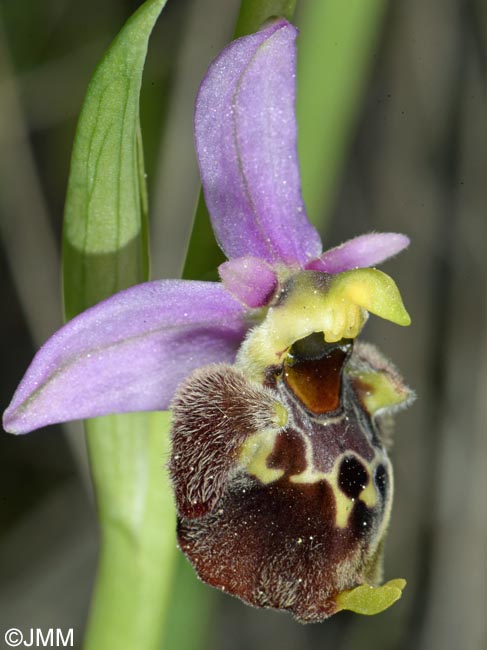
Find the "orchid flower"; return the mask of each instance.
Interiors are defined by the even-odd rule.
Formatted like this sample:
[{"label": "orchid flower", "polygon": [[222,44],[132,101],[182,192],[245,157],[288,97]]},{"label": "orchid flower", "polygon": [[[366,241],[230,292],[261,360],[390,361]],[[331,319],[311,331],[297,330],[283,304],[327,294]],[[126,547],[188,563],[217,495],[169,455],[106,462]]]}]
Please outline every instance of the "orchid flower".
[{"label": "orchid flower", "polygon": [[394,580],[381,586],[381,555],[392,504],[392,469],[387,454],[390,414],[411,401],[411,394],[394,368],[372,345],[355,341],[370,313],[404,326],[411,322],[392,278],[372,267],[404,249],[409,243],[404,234],[365,234],[323,253],[320,238],[307,218],[301,194],[296,148],[295,95],[295,27],[280,18],[256,33],[233,41],[211,64],[196,101],[195,139],[204,193],[216,237],[228,260],[219,267],[221,283],[174,280],[149,281],[121,292],[80,314],[52,336],[36,355],[4,416],[5,429],[19,434],[57,422],[132,411],[173,409],[171,473],[177,503],[179,545],[203,580],[256,606],[289,610],[299,621],[319,621],[344,608],[369,614],[384,610],[399,597],[405,581]]}]

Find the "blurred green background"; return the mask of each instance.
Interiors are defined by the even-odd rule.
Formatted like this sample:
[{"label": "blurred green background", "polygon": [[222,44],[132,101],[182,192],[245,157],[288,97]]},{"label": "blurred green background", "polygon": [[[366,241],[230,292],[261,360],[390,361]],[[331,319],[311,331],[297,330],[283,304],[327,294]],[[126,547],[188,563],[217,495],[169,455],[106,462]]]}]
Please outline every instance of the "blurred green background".
[{"label": "blurred green background", "polygon": [[[304,190],[309,211],[330,246],[368,230],[402,231],[412,238],[411,249],[384,267],[397,281],[414,322],[407,331],[372,318],[365,334],[393,359],[418,394],[416,405],[398,417],[393,458],[396,474],[396,497],[386,556],[386,578],[405,577],[409,583],[402,600],[386,613],[370,619],[343,613],[320,625],[301,626],[284,614],[255,610],[199,584],[181,563],[179,583],[185,585],[183,599],[175,599],[169,648],[226,650],[269,649],[479,650],[485,646],[486,576],[486,413],[487,363],[485,331],[486,93],[485,8],[472,0],[361,0],[367,8],[350,43],[340,22],[351,15],[334,0],[300,0],[295,21],[301,27],[298,113]],[[5,407],[36,348],[61,324],[59,250],[63,205],[76,120],[93,67],[139,1],[0,0],[0,228],[3,319],[1,403]],[[22,438],[0,435],[0,639],[9,627],[74,628],[75,643],[80,647],[96,565],[97,527],[81,429],[75,424],[39,431]],[[142,93],[142,122],[151,205],[152,277],[174,277],[180,274],[199,188],[192,141],[192,112],[196,88],[209,62],[232,36],[239,5],[238,0],[170,0],[151,38]]]}]

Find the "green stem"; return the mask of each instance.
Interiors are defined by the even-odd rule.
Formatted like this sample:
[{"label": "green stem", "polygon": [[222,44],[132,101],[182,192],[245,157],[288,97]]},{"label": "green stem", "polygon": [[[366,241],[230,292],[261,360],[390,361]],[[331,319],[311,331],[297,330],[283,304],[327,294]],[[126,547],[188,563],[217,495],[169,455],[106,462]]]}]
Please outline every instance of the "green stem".
[{"label": "green stem", "polygon": [[97,487],[97,498],[101,527],[101,544],[96,589],[93,600],[89,625],[85,640],[85,648],[89,650],[104,650],[109,648],[155,650],[161,648],[172,584],[176,550],[174,535],[175,525],[175,512],[171,489],[165,467],[169,452],[169,417],[167,413],[142,413],[94,419],[86,423],[88,445],[94,482]]},{"label": "green stem", "polygon": [[[149,37],[166,0],[147,0],[126,23],[105,54],[90,82],[78,124],[72,157],[65,211],[63,256],[66,317],[70,318],[95,303],[122,289],[148,279],[149,264],[146,227],[147,201],[139,118],[139,96]],[[98,571],[85,641],[87,650],[155,650],[161,648],[176,556],[175,515],[171,487],[165,470],[169,449],[169,417],[163,413],[141,413],[100,418],[86,423],[87,440],[99,517],[101,538]]]}]

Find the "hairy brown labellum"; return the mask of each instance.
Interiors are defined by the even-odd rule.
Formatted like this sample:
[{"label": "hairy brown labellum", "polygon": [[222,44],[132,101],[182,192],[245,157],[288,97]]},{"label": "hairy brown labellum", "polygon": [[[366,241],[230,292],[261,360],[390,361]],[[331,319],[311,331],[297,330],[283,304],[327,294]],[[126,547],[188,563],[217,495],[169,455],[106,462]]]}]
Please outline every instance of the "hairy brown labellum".
[{"label": "hairy brown labellum", "polygon": [[170,464],[178,511],[178,537],[180,546],[203,580],[256,606],[290,610],[299,621],[319,621],[337,611],[336,595],[362,584],[376,584],[381,578],[381,549],[391,510],[393,485],[392,470],[386,451],[382,424],[390,411],[410,400],[410,393],[390,363],[372,346],[345,339],[337,343],[325,343],[321,334],[314,334],[294,344],[282,365],[268,367],[262,385],[248,379],[244,368],[224,365],[208,366],[193,373],[180,388],[174,400],[173,449]]}]

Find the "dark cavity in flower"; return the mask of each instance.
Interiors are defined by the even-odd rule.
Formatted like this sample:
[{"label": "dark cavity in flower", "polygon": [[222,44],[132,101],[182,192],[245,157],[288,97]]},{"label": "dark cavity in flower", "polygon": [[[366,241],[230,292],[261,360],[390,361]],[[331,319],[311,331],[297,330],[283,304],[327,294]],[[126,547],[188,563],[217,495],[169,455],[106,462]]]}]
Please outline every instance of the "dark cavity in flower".
[{"label": "dark cavity in flower", "polygon": [[352,347],[352,341],[347,339],[335,344],[326,344],[322,333],[315,333],[295,343],[292,347],[285,363],[284,376],[285,383],[299,401],[313,413],[317,415],[339,411],[343,367],[351,353]]}]

